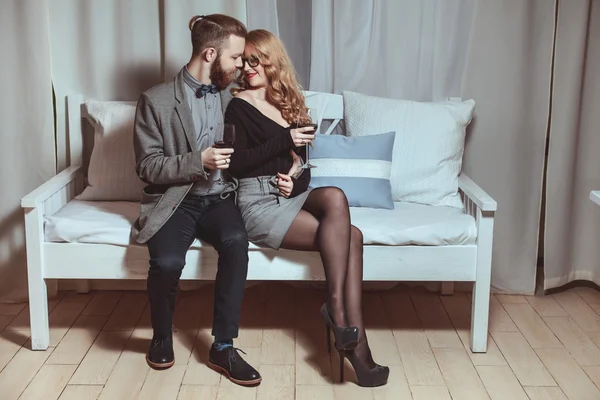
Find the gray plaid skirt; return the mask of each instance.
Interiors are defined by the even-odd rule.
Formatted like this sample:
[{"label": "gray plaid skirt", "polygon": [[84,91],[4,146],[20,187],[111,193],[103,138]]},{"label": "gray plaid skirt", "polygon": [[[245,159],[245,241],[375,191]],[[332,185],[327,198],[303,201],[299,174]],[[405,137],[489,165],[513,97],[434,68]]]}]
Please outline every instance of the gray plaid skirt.
[{"label": "gray plaid skirt", "polygon": [[268,184],[269,176],[259,176],[261,177],[245,178],[239,180],[237,203],[243,218],[249,241],[258,246],[279,249],[285,235],[304,204],[311,189],[293,198],[286,198],[280,195],[277,189]]}]

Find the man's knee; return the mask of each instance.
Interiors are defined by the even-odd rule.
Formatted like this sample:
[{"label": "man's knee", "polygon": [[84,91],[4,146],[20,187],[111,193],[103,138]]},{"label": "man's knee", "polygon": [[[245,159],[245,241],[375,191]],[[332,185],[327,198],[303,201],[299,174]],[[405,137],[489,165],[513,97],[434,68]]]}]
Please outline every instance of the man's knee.
[{"label": "man's knee", "polygon": [[185,263],[185,257],[180,256],[176,255],[165,255],[150,259],[150,264],[151,270],[154,270],[170,274],[180,274],[184,267]]},{"label": "man's knee", "polygon": [[241,226],[230,230],[224,234],[221,240],[221,248],[225,250],[242,250],[247,252],[249,245],[248,239],[246,231],[243,226]]},{"label": "man's knee", "polygon": [[247,273],[249,257],[248,251],[249,243],[245,229],[235,230],[230,232],[222,238],[219,248],[217,249],[219,254],[219,268],[224,268],[231,273],[235,271],[236,276],[245,277]]}]

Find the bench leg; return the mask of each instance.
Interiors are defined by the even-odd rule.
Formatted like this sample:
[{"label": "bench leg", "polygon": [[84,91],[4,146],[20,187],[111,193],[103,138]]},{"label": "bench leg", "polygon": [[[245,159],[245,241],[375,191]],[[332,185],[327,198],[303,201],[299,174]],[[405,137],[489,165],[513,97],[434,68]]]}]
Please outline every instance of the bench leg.
[{"label": "bench leg", "polygon": [[476,280],[473,288],[472,305],[470,346],[473,353],[485,353],[487,348],[489,309],[491,278],[492,245],[494,220],[493,215],[488,215],[480,210],[477,210],[478,240],[477,247],[476,270]]},{"label": "bench leg", "polygon": [[48,307],[47,286],[43,274],[43,259],[42,255],[43,251],[42,247],[43,239],[43,216],[41,208],[25,209],[26,246],[29,304],[32,350],[46,350],[49,346],[49,322]]},{"label": "bench leg", "polygon": [[85,294],[90,292],[90,284],[89,280],[85,279],[81,280],[76,281],[76,292],[80,294]]},{"label": "bench leg", "polygon": [[35,286],[41,289],[35,290],[30,289],[29,298],[30,319],[32,350],[46,350],[49,346],[49,327],[48,302],[46,284],[42,278],[41,280],[41,284]]},{"label": "bench leg", "polygon": [[490,293],[489,284],[487,287],[483,284],[476,283],[473,289],[472,304],[471,330],[470,345],[471,351],[475,353],[485,353],[487,350],[488,324],[489,316],[489,299]]},{"label": "bench leg", "polygon": [[454,293],[454,282],[450,281],[446,281],[441,283],[441,295],[447,296],[455,294]]}]

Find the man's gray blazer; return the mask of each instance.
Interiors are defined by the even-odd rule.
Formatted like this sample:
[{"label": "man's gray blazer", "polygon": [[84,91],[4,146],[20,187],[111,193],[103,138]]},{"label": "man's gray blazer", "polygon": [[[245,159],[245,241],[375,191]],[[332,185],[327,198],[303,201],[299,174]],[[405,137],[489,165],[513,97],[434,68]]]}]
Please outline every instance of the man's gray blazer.
[{"label": "man's gray blazer", "polygon": [[[186,97],[182,71],[171,81],[155,86],[140,95],[137,105],[134,126],[134,147],[136,162],[136,171],[141,180],[149,184],[143,190],[140,208],[140,215],[132,227],[132,236],[139,243],[145,243],[159,230],[170,217],[196,181],[208,177],[203,167],[201,152],[192,149],[196,149],[196,133],[192,116]],[[223,112],[224,112],[231,98],[229,88],[220,92]],[[234,184],[224,192],[228,193],[236,189]]]}]

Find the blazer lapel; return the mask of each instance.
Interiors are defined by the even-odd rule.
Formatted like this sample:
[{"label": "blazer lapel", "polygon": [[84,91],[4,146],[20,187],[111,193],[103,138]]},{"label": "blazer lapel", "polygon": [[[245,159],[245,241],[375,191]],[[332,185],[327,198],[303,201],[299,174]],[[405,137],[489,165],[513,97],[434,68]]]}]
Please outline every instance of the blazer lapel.
[{"label": "blazer lapel", "polygon": [[176,104],[176,111],[179,117],[183,129],[189,145],[191,149],[196,149],[196,136],[193,131],[195,130],[193,120],[189,110],[189,105],[182,103]]},{"label": "blazer lapel", "polygon": [[191,149],[196,149],[196,137],[194,124],[190,109],[185,97],[183,77],[181,71],[175,78],[175,96],[177,103],[175,108],[183,128],[186,138]]}]

